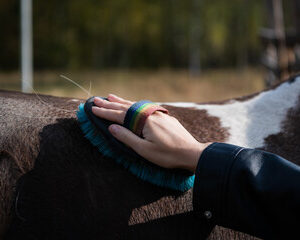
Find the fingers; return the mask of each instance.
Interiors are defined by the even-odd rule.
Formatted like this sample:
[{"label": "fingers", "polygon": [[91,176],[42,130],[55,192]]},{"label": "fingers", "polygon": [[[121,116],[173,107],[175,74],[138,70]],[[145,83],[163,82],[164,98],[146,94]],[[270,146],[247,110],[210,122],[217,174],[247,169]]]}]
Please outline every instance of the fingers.
[{"label": "fingers", "polygon": [[127,111],[128,109],[132,104],[132,102],[123,99],[112,94],[111,93],[108,97],[109,101],[96,97],[95,96],[94,102],[96,106],[92,107],[92,110],[95,115],[102,118],[121,124],[123,124],[124,119]]},{"label": "fingers", "polygon": [[101,118],[121,124],[123,124],[123,123],[125,116],[126,112],[121,110],[118,110],[110,109],[95,107],[96,106],[92,107],[92,112],[97,116]]},{"label": "fingers", "polygon": [[110,109],[119,110],[128,111],[126,110],[130,107],[128,106],[120,103],[114,102],[110,102],[106,100],[96,97],[94,98],[94,102],[96,106],[105,108]]},{"label": "fingers", "polygon": [[151,151],[151,143],[139,137],[132,132],[126,128],[122,126],[115,124],[113,124],[109,126],[109,130],[115,138],[132,148],[137,153],[145,158],[146,158],[150,155]]},{"label": "fingers", "polygon": [[111,102],[115,102],[128,105],[133,105],[131,104],[135,103],[128,100],[126,100],[113,94],[109,94],[108,96],[108,100]]},{"label": "fingers", "polygon": [[161,161],[162,158],[164,158],[164,153],[159,151],[155,148],[154,144],[146,140],[139,137],[132,132],[126,128],[122,126],[115,124],[113,124],[109,126],[109,130],[115,138],[122,142],[131,148],[137,153],[146,159],[147,159],[153,163],[159,165],[163,167],[169,168],[171,164],[167,161]]}]

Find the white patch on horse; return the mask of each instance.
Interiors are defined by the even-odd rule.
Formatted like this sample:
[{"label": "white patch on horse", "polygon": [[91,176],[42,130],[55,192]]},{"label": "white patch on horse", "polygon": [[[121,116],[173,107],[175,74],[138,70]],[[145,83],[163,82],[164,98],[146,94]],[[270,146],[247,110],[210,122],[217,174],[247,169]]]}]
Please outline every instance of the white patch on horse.
[{"label": "white patch on horse", "polygon": [[286,82],[274,89],[268,91],[262,92],[258,95],[246,101],[239,101],[233,100],[228,103],[223,105],[207,104],[203,105],[199,104],[183,102],[171,103],[165,103],[163,104],[181,107],[192,107],[203,110],[207,110],[208,114],[219,118],[223,127],[228,128],[230,134],[229,139],[225,142],[246,147],[255,148],[264,146],[264,139],[273,134],[278,134],[281,129],[281,123],[285,120],[288,110],[297,104],[300,92],[300,77],[298,77],[292,82]]},{"label": "white patch on horse", "polygon": [[74,102],[78,102],[80,100],[78,99],[71,99],[67,101]]}]

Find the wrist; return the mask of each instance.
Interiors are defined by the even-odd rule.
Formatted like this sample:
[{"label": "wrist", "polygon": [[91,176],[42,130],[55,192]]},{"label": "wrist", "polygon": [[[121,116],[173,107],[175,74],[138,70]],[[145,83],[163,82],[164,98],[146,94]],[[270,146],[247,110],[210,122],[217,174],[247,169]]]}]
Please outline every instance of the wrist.
[{"label": "wrist", "polygon": [[185,168],[194,173],[195,173],[197,166],[199,160],[201,156],[203,151],[211,144],[212,144],[212,142],[204,143],[197,142],[193,147],[192,150],[192,154],[190,160],[186,162],[188,164],[185,167]]}]

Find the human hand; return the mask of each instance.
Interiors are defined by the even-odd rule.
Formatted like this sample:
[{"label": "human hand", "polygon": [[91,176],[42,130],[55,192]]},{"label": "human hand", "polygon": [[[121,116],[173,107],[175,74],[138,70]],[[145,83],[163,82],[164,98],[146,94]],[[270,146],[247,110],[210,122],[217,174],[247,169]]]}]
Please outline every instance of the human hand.
[{"label": "human hand", "polygon": [[131,148],[144,158],[162,167],[169,168],[183,168],[195,172],[198,161],[202,152],[210,143],[203,144],[198,142],[180,123],[177,119],[167,114],[157,111],[148,117],[143,128],[143,138],[141,138],[126,128],[122,126],[127,110],[134,102],[126,100],[112,94],[108,95],[108,101],[96,97],[94,100],[95,106],[91,109],[96,116],[118,123],[110,125],[109,130],[113,136]]}]

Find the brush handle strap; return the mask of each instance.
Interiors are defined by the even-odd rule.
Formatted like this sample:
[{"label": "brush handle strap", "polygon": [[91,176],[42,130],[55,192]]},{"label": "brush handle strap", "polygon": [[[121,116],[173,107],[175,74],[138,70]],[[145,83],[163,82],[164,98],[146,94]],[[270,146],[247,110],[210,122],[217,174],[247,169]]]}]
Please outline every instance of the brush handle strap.
[{"label": "brush handle strap", "polygon": [[127,111],[124,119],[123,126],[126,127],[126,128],[131,130],[130,127],[131,120],[135,118],[134,115],[140,107],[147,103],[151,103],[151,101],[145,100],[141,100],[143,101],[139,101],[130,106],[130,107]]},{"label": "brush handle strap", "polygon": [[164,108],[159,105],[147,100],[143,100],[133,104],[127,111],[124,121],[123,126],[127,128],[139,136],[142,136],[142,132],[146,121],[148,117],[152,114],[157,111],[160,111],[168,114],[168,110]]}]

